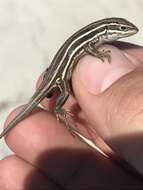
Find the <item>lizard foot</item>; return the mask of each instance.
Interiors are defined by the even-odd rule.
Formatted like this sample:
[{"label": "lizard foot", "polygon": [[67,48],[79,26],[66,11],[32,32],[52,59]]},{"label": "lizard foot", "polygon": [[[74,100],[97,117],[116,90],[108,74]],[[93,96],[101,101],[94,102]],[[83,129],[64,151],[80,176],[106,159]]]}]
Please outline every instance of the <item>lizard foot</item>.
[{"label": "lizard foot", "polygon": [[61,110],[56,110],[55,112],[57,120],[62,122],[66,124],[65,125],[68,130],[72,135],[72,136],[76,136],[75,135],[74,131],[77,131],[76,127],[75,129],[75,124],[72,117],[73,117],[73,115],[70,111],[63,109],[59,109]]},{"label": "lizard foot", "polygon": [[105,59],[106,58],[110,64],[111,60],[111,54],[110,56],[111,51],[109,50],[100,50],[102,51],[97,51],[95,55],[95,57],[99,58],[99,60],[100,58],[103,63]]}]

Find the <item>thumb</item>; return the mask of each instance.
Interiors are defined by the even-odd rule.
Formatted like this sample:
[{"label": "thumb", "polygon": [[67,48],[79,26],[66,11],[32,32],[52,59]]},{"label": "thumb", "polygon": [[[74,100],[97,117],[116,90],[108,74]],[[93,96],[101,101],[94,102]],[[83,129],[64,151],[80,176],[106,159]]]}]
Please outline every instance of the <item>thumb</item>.
[{"label": "thumb", "polygon": [[[84,57],[77,66],[73,75],[73,89],[78,102],[82,110],[86,116],[89,122],[98,133],[113,150],[117,152],[138,170],[143,173],[143,164],[142,166],[143,153],[142,153],[143,138],[139,137],[140,132],[143,131],[143,114],[142,110],[143,106],[143,67],[136,68],[138,63],[136,59],[131,58],[131,56],[127,55],[122,51],[112,46],[106,45],[104,49],[111,49],[111,60],[112,58],[110,65],[106,59],[104,63],[100,60],[96,58],[88,56]],[[140,154],[136,154],[140,149]]]}]

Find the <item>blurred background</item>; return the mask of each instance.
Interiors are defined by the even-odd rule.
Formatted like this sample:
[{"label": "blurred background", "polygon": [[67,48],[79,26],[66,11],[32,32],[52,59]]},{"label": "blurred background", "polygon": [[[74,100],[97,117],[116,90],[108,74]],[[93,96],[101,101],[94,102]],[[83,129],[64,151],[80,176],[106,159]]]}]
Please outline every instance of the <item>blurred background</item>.
[{"label": "blurred background", "polygon": [[[50,63],[54,55],[60,46],[72,33],[91,22],[108,17],[121,17],[126,18],[135,24],[140,30],[139,34],[124,40],[141,45],[143,45],[143,1],[141,0],[98,0],[57,0],[0,0],[0,133],[2,130],[4,121],[9,113],[16,107],[27,102],[35,90],[35,84],[39,75]],[[0,158],[2,158],[11,152],[6,145],[3,138],[0,142]]]}]

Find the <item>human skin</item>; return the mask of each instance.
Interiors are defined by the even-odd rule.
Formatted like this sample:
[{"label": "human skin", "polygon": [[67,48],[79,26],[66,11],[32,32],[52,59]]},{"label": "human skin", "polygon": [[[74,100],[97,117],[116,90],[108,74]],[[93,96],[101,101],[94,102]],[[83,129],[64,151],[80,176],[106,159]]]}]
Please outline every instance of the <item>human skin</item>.
[{"label": "human skin", "polygon": [[[77,129],[81,131],[85,136],[90,137],[90,126],[92,133],[92,138],[101,149],[115,159],[120,158],[125,161],[133,168],[135,168],[139,175],[130,170],[126,169],[109,158],[105,157],[95,150],[89,147],[77,137],[73,137],[64,126],[64,124],[57,121],[53,113],[49,111],[55,102],[56,96],[50,100],[44,99],[42,104],[46,109],[36,108],[27,118],[22,121],[6,136],[5,141],[14,153],[13,155],[7,157],[0,161],[0,189],[7,190],[43,190],[47,189],[54,190],[64,189],[73,190],[77,189],[81,190],[90,189],[123,189],[143,189],[143,183],[140,176],[143,174],[143,153],[142,148],[143,142],[142,138],[143,128],[143,114],[142,110],[143,104],[143,48],[139,46],[122,43],[115,44],[116,46],[106,45],[101,48],[106,49],[110,49],[112,60],[110,65],[106,59],[104,63],[98,59],[90,56],[86,56],[81,59],[75,68],[72,79],[73,95],[66,103],[64,107],[72,111],[75,115],[74,119]],[[5,128],[12,118],[24,107],[22,106],[13,111],[8,117],[4,125]]]}]

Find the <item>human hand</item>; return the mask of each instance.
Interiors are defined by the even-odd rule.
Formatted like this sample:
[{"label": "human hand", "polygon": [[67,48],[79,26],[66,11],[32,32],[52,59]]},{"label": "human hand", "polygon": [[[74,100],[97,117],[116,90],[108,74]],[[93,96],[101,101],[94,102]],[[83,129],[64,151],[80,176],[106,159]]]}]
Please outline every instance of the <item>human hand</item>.
[{"label": "human hand", "polygon": [[[136,176],[120,167],[110,160],[89,147],[77,138],[72,136],[67,129],[63,126],[64,124],[58,122],[53,114],[38,107],[31,115],[19,123],[6,137],[6,142],[11,149],[16,153],[0,161],[0,189],[15,190],[39,190],[77,189],[81,190],[90,189],[143,189],[143,183]],[[74,94],[76,98],[72,98],[66,103],[65,107],[71,110],[76,117],[74,119],[78,128],[85,136],[89,137],[89,133],[86,129],[91,126],[97,132],[92,136],[97,145],[108,154],[114,155],[112,151],[101,141],[101,137],[112,149],[116,153],[143,174],[142,153],[142,121],[143,117],[142,108],[143,102],[142,98],[143,86],[143,67],[140,62],[143,61],[143,49],[139,47],[123,44],[119,44],[120,50],[112,46],[106,46],[104,47],[111,50],[112,63],[102,63],[99,59],[88,56],[84,57],[77,66],[74,72],[72,81]],[[13,111],[7,119],[5,126],[22,108],[22,106]],[[42,103],[48,111],[51,101],[45,99]],[[54,97],[52,103],[54,102]]]}]

